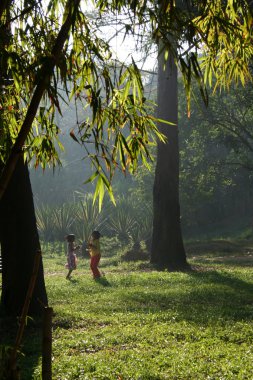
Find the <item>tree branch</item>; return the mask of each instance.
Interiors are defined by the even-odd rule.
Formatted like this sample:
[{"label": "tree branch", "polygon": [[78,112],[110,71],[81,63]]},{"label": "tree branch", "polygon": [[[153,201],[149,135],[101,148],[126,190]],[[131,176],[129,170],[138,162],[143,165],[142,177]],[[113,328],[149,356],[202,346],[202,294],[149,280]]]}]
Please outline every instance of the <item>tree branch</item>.
[{"label": "tree branch", "polygon": [[5,10],[9,10],[8,9],[10,6],[12,0],[1,0],[0,3],[0,19],[1,19]]},{"label": "tree branch", "polygon": [[13,146],[9,157],[6,163],[0,178],[0,201],[3,196],[14,171],[18,160],[23,151],[23,147],[26,139],[32,127],[32,124],[36,115],[40,102],[49,82],[54,69],[58,62],[62,52],[65,43],[68,37],[75,16],[75,12],[79,6],[80,0],[69,0],[66,6],[66,11],[68,11],[66,19],[61,28],[51,52],[51,55],[43,65],[40,73],[38,83],[35,90],[23,124],[16,140]]}]

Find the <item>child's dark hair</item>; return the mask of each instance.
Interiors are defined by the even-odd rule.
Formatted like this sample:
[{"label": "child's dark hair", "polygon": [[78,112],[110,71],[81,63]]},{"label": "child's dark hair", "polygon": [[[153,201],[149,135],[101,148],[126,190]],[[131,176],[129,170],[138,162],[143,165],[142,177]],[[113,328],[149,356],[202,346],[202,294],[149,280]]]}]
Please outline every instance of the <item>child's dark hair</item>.
[{"label": "child's dark hair", "polygon": [[101,236],[100,232],[98,231],[93,231],[92,233],[92,237],[95,239],[99,239]]},{"label": "child's dark hair", "polygon": [[74,242],[75,238],[75,235],[73,234],[69,234],[65,236],[65,239],[69,242]]}]

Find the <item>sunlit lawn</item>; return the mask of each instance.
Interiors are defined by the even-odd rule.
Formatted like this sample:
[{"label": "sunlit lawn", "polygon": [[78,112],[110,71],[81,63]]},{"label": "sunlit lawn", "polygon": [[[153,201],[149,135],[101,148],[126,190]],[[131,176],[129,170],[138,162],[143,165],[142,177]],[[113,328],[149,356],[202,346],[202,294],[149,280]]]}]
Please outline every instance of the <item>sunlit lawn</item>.
[{"label": "sunlit lawn", "polygon": [[[186,273],[155,272],[148,264],[139,263],[129,264],[110,265],[110,259],[102,260],[101,266],[105,273],[108,282],[98,283],[93,280],[90,273],[88,260],[80,258],[78,269],[73,274],[73,281],[65,280],[64,258],[60,257],[53,258],[45,257],[44,262],[49,301],[54,310],[53,333],[53,380],[88,379],[140,380],[177,379],[214,379],[240,379],[245,380],[253,378],[253,280],[250,262],[231,262],[203,257],[200,265],[200,259],[190,259],[197,270]],[[34,352],[38,346],[37,335],[32,333],[36,328],[28,327],[22,349],[25,355],[21,362],[23,379],[39,379],[41,371],[40,361]]]}]

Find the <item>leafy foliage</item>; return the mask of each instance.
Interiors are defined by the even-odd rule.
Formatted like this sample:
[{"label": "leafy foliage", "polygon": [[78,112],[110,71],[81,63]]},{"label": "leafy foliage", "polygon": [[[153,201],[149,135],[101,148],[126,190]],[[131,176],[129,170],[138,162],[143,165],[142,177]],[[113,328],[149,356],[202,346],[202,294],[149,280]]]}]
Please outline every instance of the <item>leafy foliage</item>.
[{"label": "leafy foliage", "polygon": [[[47,5],[42,2],[3,2],[0,11],[0,20],[1,44],[0,48],[1,84],[0,102],[1,106],[1,139],[0,159],[5,162],[14,143],[18,137],[26,135],[26,142],[16,149],[22,150],[27,158],[33,158],[35,166],[40,164],[44,169],[49,162],[54,166],[59,162],[57,145],[62,148],[58,138],[59,128],[54,122],[55,110],[61,112],[60,101],[63,93],[83,104],[84,110],[88,107],[92,110],[90,117],[84,112],[76,130],[71,131],[72,138],[84,146],[84,151],[94,166],[94,173],[89,180],[97,180],[95,195],[99,197],[100,208],[106,188],[113,200],[111,180],[117,167],[124,172],[128,169],[134,171],[140,158],[145,165],[152,158],[149,147],[158,138],[163,139],[156,127],[152,106],[143,95],[142,79],[138,68],[134,62],[128,66],[122,64],[116,69],[110,50],[109,41],[98,33],[101,20],[108,13],[114,17],[118,15],[127,15],[125,23],[121,21],[126,35],[138,31],[140,44],[147,31],[155,42],[163,41],[165,58],[172,54],[182,72],[189,104],[192,78],[196,77],[203,97],[207,103],[206,82],[213,84],[215,78],[216,86],[228,87],[234,79],[243,83],[251,77],[249,66],[252,54],[252,18],[248,2],[241,0],[228,1],[180,2],[163,1],[159,3],[102,0],[93,4],[93,17],[89,11],[87,4],[76,0],[50,0]],[[32,94],[37,96],[36,106],[30,101]],[[200,50],[202,54],[202,67],[197,59]],[[27,123],[29,118],[29,123],[34,120],[32,129]],[[96,150],[87,149],[90,143]],[[110,75],[115,70],[115,76]],[[43,100],[38,99],[43,95]]]},{"label": "leafy foliage", "polygon": [[[8,43],[2,46],[2,66],[5,67],[3,81],[8,80],[8,88],[2,100],[3,144],[10,133],[12,143],[17,142],[17,136],[23,136],[27,128],[27,116],[29,112],[35,115],[37,111],[29,98],[34,91],[33,99],[45,88],[43,104],[40,108],[32,130],[30,132],[24,152],[27,158],[33,158],[36,167],[39,163],[45,168],[46,163],[56,164],[60,160],[53,140],[58,137],[59,129],[54,123],[55,109],[61,112],[59,100],[62,96],[58,86],[60,81],[64,91],[69,97],[82,102],[84,108],[91,107],[92,117],[84,117],[78,128],[78,138],[72,130],[71,137],[82,144],[96,169],[90,180],[98,179],[95,196],[99,195],[100,208],[104,193],[104,188],[108,189],[113,201],[110,183],[115,167],[121,167],[124,172],[129,167],[134,171],[139,157],[146,163],[151,156],[147,148],[148,143],[155,140],[157,136],[161,137],[151,115],[152,111],[144,96],[140,73],[135,63],[128,67],[122,65],[113,81],[110,70],[113,66],[109,45],[96,34],[96,19],[90,17],[79,5],[79,1],[56,2],[51,0],[47,7],[39,3],[22,10],[12,2],[3,13],[3,29],[8,18],[15,19],[15,33],[10,33]],[[71,18],[72,27],[63,49],[54,56],[67,15]],[[0,155],[5,162],[9,153],[5,146]],[[92,143],[96,153],[87,151],[87,143]],[[128,132],[123,132],[123,128],[128,128]],[[5,112],[11,108],[12,112]],[[104,162],[105,167],[100,163]],[[15,109],[13,104],[15,99]]]},{"label": "leafy foliage", "polygon": [[[251,229],[252,201],[252,176],[250,172],[252,168],[252,143],[251,134],[252,116],[251,103],[252,95],[251,86],[232,86],[229,93],[222,92],[209,95],[209,108],[203,105],[194,86],[193,91],[195,102],[192,102],[190,119],[187,115],[187,108],[181,81],[179,78],[179,132],[181,165],[180,170],[181,220],[185,238],[205,234],[215,236],[231,236],[231,233],[238,234],[246,227]],[[107,215],[101,210],[103,217],[107,219],[105,228],[110,236],[113,230],[109,229],[110,217],[117,223],[117,213],[121,213],[123,217],[134,207],[131,217],[134,221],[136,228],[130,229],[127,240],[130,244],[134,240],[146,240],[145,236],[151,235],[152,226],[152,213],[149,209],[152,202],[152,189],[154,177],[152,166],[151,170],[140,166],[134,176],[124,176],[119,173],[115,174],[113,186],[118,208],[110,207],[105,203],[108,208]],[[82,167],[74,163],[70,165],[72,157],[67,157],[66,171],[62,167],[59,174],[49,178],[50,182],[45,182],[48,172],[39,179],[37,171],[32,177],[33,187],[35,196],[39,198],[48,193],[45,189],[52,188],[52,195],[51,204],[57,203],[59,199],[59,193],[67,192],[63,201],[69,201],[69,194],[80,187],[79,179],[82,175]],[[66,135],[63,141],[72,155],[77,153],[74,140],[69,147]],[[82,223],[76,236],[83,236],[82,229],[86,223]],[[73,119],[74,111],[68,112],[69,120]],[[150,82],[155,88],[155,78],[150,78]],[[141,232],[146,222],[148,226],[145,232]],[[125,200],[124,208],[121,199],[124,194]],[[62,125],[64,131],[67,126]],[[67,173],[67,168],[72,168]],[[66,187],[71,184],[71,188]]]},{"label": "leafy foliage", "polygon": [[55,223],[54,218],[54,210],[52,209],[48,206],[42,205],[44,206],[38,207],[36,209],[36,213],[37,227],[41,237],[43,240],[50,241],[53,239]]},{"label": "leafy foliage", "polygon": [[99,211],[98,204],[93,202],[93,195],[90,193],[84,196],[80,194],[76,209],[76,218],[74,228],[78,237],[81,241],[85,241],[87,242],[93,230],[99,230],[102,234],[105,229],[105,227],[107,221],[110,208],[110,205],[104,203],[102,212]]},{"label": "leafy foliage", "polygon": [[251,78],[250,65],[253,52],[252,43],[252,15],[247,1],[228,1],[224,3],[221,1],[216,2],[207,2],[204,9],[204,13],[197,17],[195,20],[197,30],[200,27],[199,33],[204,42],[202,61],[202,66],[204,69],[204,79],[211,87],[213,84],[213,77],[215,77],[215,87],[219,86],[228,89],[233,81],[244,85],[247,80]]},{"label": "leafy foliage", "polygon": [[108,225],[108,230],[111,230],[118,238],[121,241],[125,244],[130,241],[131,237],[131,233],[133,230],[138,228],[137,223],[132,211],[127,208],[121,207],[119,207],[114,214],[110,219]]},{"label": "leafy foliage", "polygon": [[92,194],[88,194],[79,198],[76,202],[64,203],[59,206],[53,206],[45,205],[37,206],[36,210],[37,226],[42,239],[45,241],[63,241],[66,234],[71,233],[75,233],[79,241],[87,241],[94,229],[99,229],[102,231],[105,218],[102,213],[99,213],[98,206],[97,204],[93,205],[93,198]]},{"label": "leafy foliage", "polygon": [[251,85],[245,87],[239,86],[232,87],[228,94],[223,92],[210,95],[208,108],[203,107],[196,97],[197,102],[192,104],[192,110],[191,119],[187,118],[184,99],[180,95],[180,118],[179,123],[181,164],[180,169],[181,205],[182,224],[188,236],[195,232],[211,233],[221,236],[237,232],[242,226],[251,228],[252,204],[252,177],[251,173],[252,165],[252,141],[251,134],[252,116],[251,107],[249,103],[251,98]]},{"label": "leafy foliage", "polygon": [[130,244],[140,243],[141,241],[145,241],[151,236],[152,226],[152,210],[150,205],[133,204],[133,197],[118,197],[116,207],[108,203],[110,202],[104,202],[102,210],[99,212],[99,205],[93,201],[93,194],[89,193],[85,195],[76,193],[75,202],[69,203],[65,203],[59,206],[53,206],[45,205],[37,206],[36,211],[37,224],[40,235],[44,242],[48,242],[63,241],[65,235],[71,232],[76,235],[77,241],[81,242],[85,241],[87,242],[93,230],[98,230],[104,235],[110,237],[117,237],[119,243],[123,246]]}]

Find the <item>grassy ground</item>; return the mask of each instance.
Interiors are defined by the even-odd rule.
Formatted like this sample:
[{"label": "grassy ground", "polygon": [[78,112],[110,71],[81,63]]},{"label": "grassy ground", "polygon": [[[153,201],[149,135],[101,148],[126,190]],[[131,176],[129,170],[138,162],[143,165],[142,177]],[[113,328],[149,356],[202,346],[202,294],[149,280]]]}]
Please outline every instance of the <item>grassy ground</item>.
[{"label": "grassy ground", "polygon": [[[189,260],[195,270],[185,273],[156,272],[146,262],[128,263],[121,263],[115,258],[102,258],[101,266],[106,275],[106,281],[94,283],[89,270],[89,263],[87,259],[81,259],[71,281],[65,280],[64,258],[45,256],[44,263],[49,301],[54,310],[53,333],[53,380],[91,379],[134,380],[190,379],[199,380],[236,379],[253,380],[253,304],[252,251],[249,242],[245,245],[234,243],[223,245],[218,242],[217,246],[193,244],[188,245],[190,256]],[[40,379],[41,359],[37,352],[40,345],[38,329],[32,320],[26,330],[22,348],[23,356],[21,361],[23,380]]]}]

